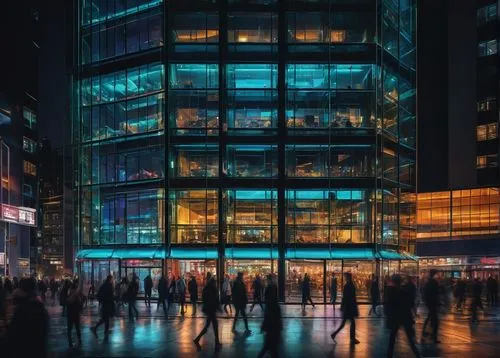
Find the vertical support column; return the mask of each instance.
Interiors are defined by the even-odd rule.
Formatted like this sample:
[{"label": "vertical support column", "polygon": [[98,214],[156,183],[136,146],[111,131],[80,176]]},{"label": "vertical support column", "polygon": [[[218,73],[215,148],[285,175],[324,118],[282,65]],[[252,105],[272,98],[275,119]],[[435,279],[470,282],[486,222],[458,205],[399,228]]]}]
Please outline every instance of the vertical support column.
[{"label": "vertical support column", "polygon": [[277,183],[278,205],[278,278],[279,301],[285,302],[285,277],[286,273],[285,260],[286,232],[286,207],[285,192],[286,188],[285,167],[286,120],[285,110],[286,106],[286,86],[285,82],[286,66],[286,58],[287,48],[286,44],[287,38],[287,29],[285,8],[286,0],[279,1],[278,20],[278,179]]},{"label": "vertical support column", "polygon": [[[171,240],[170,229],[170,222],[169,187],[169,177],[170,173],[169,162],[170,133],[169,129],[170,125],[169,112],[169,66],[168,59],[170,51],[171,40],[169,24],[173,23],[173,17],[169,9],[169,2],[165,1],[163,9],[164,9],[164,33],[163,35],[165,47],[162,53],[162,62],[164,65],[165,70],[164,83],[164,89],[165,93],[164,98],[163,114],[164,122],[164,163],[165,167],[164,170],[165,176],[164,180],[163,203],[164,207],[163,212],[163,245],[165,254],[165,258],[169,256]],[[162,258],[162,273],[165,273],[164,266],[164,261]]]},{"label": "vertical support column", "polygon": [[323,298],[323,303],[326,304],[327,300],[327,265],[326,260],[323,260]]}]

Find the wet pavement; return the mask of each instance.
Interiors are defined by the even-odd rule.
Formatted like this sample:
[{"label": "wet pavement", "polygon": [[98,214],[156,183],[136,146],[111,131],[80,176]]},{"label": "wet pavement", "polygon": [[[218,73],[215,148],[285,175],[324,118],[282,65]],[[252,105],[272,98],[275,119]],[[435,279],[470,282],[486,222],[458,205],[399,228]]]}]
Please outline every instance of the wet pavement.
[{"label": "wet pavement", "polygon": [[[231,332],[232,319],[222,315],[219,319],[219,333],[223,347],[219,353],[214,353],[214,338],[212,328],[201,341],[202,349],[199,353],[191,340],[203,328],[204,321],[200,308],[198,317],[191,318],[191,307],[184,319],[178,315],[165,319],[162,310],[156,312],[156,305],[149,311],[141,302],[138,306],[141,317],[136,321],[129,321],[126,307],[120,311],[119,316],[112,321],[109,343],[103,342],[103,330],[99,329],[99,339],[95,339],[88,328],[98,320],[97,307],[94,303],[85,309],[82,321],[82,330],[83,342],[81,349],[69,349],[66,339],[66,325],[59,306],[47,304],[51,319],[50,342],[51,356],[56,357],[212,357],[257,357],[263,343],[263,337],[260,333],[260,326],[262,322],[260,307],[256,307],[248,323],[254,334],[247,336],[243,335],[244,327],[243,321],[238,324],[239,333],[235,334]],[[349,342],[349,330],[348,326],[337,336],[337,344],[333,344],[329,334],[340,324],[340,318],[334,318],[331,306],[318,305],[314,310],[309,306],[303,315],[300,306],[286,305],[283,309],[284,320],[283,343],[281,349],[281,357],[385,357],[388,340],[388,333],[384,326],[383,318],[368,315],[369,306],[360,306],[361,316],[356,322],[359,344],[351,348]],[[448,314],[441,321],[440,336],[441,344],[419,344],[418,347],[423,357],[470,357],[474,355],[483,357],[498,357],[500,348],[500,317],[496,310],[490,310],[478,325],[470,325],[468,315]],[[396,346],[395,357],[413,357],[404,335],[401,330]],[[420,330],[426,312],[422,311],[417,322],[417,336],[420,341]]]}]

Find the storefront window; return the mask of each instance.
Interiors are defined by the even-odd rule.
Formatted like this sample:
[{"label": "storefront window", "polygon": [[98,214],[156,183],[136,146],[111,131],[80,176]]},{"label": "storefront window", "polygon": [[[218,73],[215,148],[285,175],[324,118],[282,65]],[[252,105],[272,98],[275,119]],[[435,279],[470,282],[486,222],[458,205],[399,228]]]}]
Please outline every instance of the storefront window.
[{"label": "storefront window", "polygon": [[212,243],[218,242],[218,202],[216,190],[175,190],[170,192],[170,214],[171,216],[170,235],[172,243],[189,243],[193,244]]},{"label": "storefront window", "polygon": [[177,145],[172,148],[170,164],[170,168],[174,177],[217,177],[219,169],[219,150],[217,145]]},{"label": "storefront window", "polygon": [[311,297],[314,303],[323,303],[323,290],[324,268],[324,261],[304,260],[286,260],[286,275],[285,302],[300,303],[302,300],[302,284],[305,274],[308,274],[311,281]]},{"label": "storefront window", "polygon": [[[216,260],[180,260],[168,259],[166,262],[166,266],[167,268],[166,273],[172,273],[176,278],[180,276],[184,277],[187,285],[192,276],[194,276],[196,280],[198,287],[198,299],[201,300],[202,296],[202,289],[206,286],[207,282],[206,278],[208,273],[211,273],[213,276],[217,274],[216,266]],[[185,296],[188,298],[189,294]]]},{"label": "storefront window", "polygon": [[252,284],[258,274],[262,281],[263,287],[265,287],[266,281],[266,276],[271,273],[276,274],[277,272],[277,260],[227,260],[225,263],[225,272],[229,275],[231,280],[236,279],[238,272],[244,272],[244,280],[249,300],[251,302],[253,295],[253,291]]},{"label": "storefront window", "polygon": [[227,145],[227,172],[228,176],[233,177],[249,178],[256,177],[275,177],[278,175],[277,160],[277,147],[272,145]]},{"label": "storefront window", "polygon": [[250,191],[244,190],[233,190],[227,192],[226,219],[228,233],[227,237],[228,243],[269,243],[277,241],[277,191],[254,190]]},{"label": "storefront window", "polygon": [[[349,272],[352,274],[354,285],[355,283],[357,298],[358,302],[369,302],[369,296],[371,280],[371,275],[375,273],[375,262],[367,261],[356,261],[344,260],[343,267],[344,273]],[[379,283],[382,285],[382,282]]]}]

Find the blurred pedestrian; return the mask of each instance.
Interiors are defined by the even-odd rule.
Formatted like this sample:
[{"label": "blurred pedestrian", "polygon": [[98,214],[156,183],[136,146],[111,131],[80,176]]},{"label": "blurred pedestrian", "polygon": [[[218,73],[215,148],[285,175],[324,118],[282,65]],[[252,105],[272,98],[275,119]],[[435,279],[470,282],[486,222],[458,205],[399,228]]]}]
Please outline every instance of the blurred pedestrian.
[{"label": "blurred pedestrian", "polygon": [[490,274],[486,282],[487,303],[490,305],[493,305],[494,303],[494,297],[495,283],[493,278]]},{"label": "blurred pedestrian", "polygon": [[394,348],[395,342],[399,328],[403,327],[409,343],[409,345],[416,357],[420,357],[420,354],[415,344],[413,308],[414,304],[412,289],[409,285],[401,286],[401,277],[398,275],[393,275],[392,278],[387,287],[386,301],[384,302],[386,319],[386,326],[390,331],[389,344],[387,356],[388,358],[392,358],[394,354]]},{"label": "blurred pedestrian", "polygon": [[66,313],[66,309],[68,293],[70,288],[70,284],[69,280],[65,279],[61,287],[60,293],[59,294],[59,298],[60,304],[62,307],[62,315],[64,316]]},{"label": "blurred pedestrian", "polygon": [[337,296],[338,286],[337,279],[334,273],[332,273],[332,276],[330,284],[330,303],[334,305],[334,309],[337,300]]},{"label": "blurred pedestrian", "polygon": [[243,318],[245,326],[245,333],[250,334],[251,332],[248,326],[248,322],[246,312],[246,308],[248,301],[248,299],[244,281],[243,280],[243,272],[238,272],[237,277],[233,284],[232,292],[233,296],[233,302],[235,309],[235,314],[232,329],[233,334],[236,330],[236,324],[239,316],[241,315]]},{"label": "blurred pedestrian", "polygon": [[183,317],[186,311],[185,308],[186,285],[185,281],[183,277],[179,275],[176,284],[176,290],[180,307],[180,313]]},{"label": "blurred pedestrian", "polygon": [[175,276],[171,273],[169,273],[168,280],[167,304],[167,319],[169,314],[170,310],[173,305],[176,292],[176,285]]},{"label": "blurred pedestrian", "polygon": [[424,291],[424,300],[428,310],[428,314],[423,326],[422,333],[422,341],[429,335],[426,331],[427,324],[430,322],[432,329],[432,335],[431,337],[434,343],[441,343],[438,339],[438,335],[439,321],[438,311],[440,303],[439,294],[440,292],[438,278],[438,272],[435,270],[430,270],[429,278],[425,286]]},{"label": "blurred pedestrian", "polygon": [[151,306],[151,300],[153,284],[153,281],[150,275],[147,275],[145,279],[144,280],[144,286],[145,298],[145,302],[146,306],[150,308]]},{"label": "blurred pedestrian", "polygon": [[158,297],[157,308],[158,311],[160,304],[162,305],[165,317],[169,317],[167,315],[167,308],[165,302],[167,298],[168,292],[168,282],[164,275],[165,274],[162,274],[157,287],[159,298]]},{"label": "blurred pedestrian", "polygon": [[263,286],[262,281],[260,277],[261,276],[257,274],[252,284],[253,296],[253,301],[252,305],[250,309],[250,313],[252,312],[256,304],[260,304],[259,305],[262,311],[264,311],[264,308],[262,304],[262,300]]},{"label": "blurred pedestrian", "polygon": [[38,290],[41,297],[44,302],[46,300],[46,296],[47,286],[44,280],[42,278],[38,283]]},{"label": "blurred pedestrian", "polygon": [[4,281],[4,287],[5,295],[6,297],[10,297],[12,295],[13,291],[13,286],[11,280],[10,281],[9,277],[6,277]]},{"label": "blurred pedestrian", "polygon": [[473,288],[472,290],[473,296],[471,308],[472,314],[472,322],[478,322],[478,308],[481,308],[483,311],[482,299],[481,294],[482,296],[483,286],[479,278],[477,276],[474,281]]},{"label": "blurred pedestrian", "polygon": [[192,314],[193,318],[196,314],[197,310],[198,290],[198,287],[195,275],[191,275],[191,279],[188,284],[188,290],[190,295],[190,299],[192,306]]},{"label": "blurred pedestrian", "polygon": [[496,305],[498,304],[498,275],[496,275],[493,279],[492,288],[493,304]]},{"label": "blurred pedestrian", "polygon": [[139,287],[138,278],[135,273],[133,273],[126,292],[126,300],[128,304],[128,308],[129,318],[130,320],[137,319],[138,319],[138,311],[136,305],[137,296],[139,291]]},{"label": "blurred pedestrian", "polygon": [[207,283],[202,292],[202,296],[203,304],[202,309],[206,316],[206,322],[204,327],[200,333],[193,341],[199,351],[201,348],[199,342],[202,336],[207,332],[211,324],[214,330],[215,342],[215,350],[216,352],[220,351],[222,345],[220,342],[218,334],[218,324],[216,314],[217,311],[221,312],[222,311],[220,307],[215,279],[210,276]]},{"label": "blurred pedestrian", "polygon": [[456,310],[458,311],[462,311],[463,307],[465,306],[466,294],[466,283],[463,279],[459,279],[456,286],[455,290],[456,304]]},{"label": "blurred pedestrian", "polygon": [[355,325],[355,320],[359,315],[359,314],[356,296],[356,289],[353,282],[351,273],[347,272],[344,275],[346,282],[344,286],[342,298],[341,302],[342,322],[340,326],[331,335],[332,340],[336,343],[335,339],[337,335],[344,327],[347,320],[351,321],[350,322],[350,344],[352,345],[360,343],[356,338]]},{"label": "blurred pedestrian", "polygon": [[113,291],[113,279],[112,275],[108,275],[105,281],[101,286],[98,291],[97,295],[101,308],[100,310],[101,318],[95,326],[91,328],[91,331],[97,340],[97,329],[100,325],[104,323],[105,330],[105,336],[104,341],[108,341],[109,337],[109,326],[110,320],[115,314],[115,307]]},{"label": "blurred pedestrian", "polygon": [[302,310],[305,311],[307,301],[309,301],[313,307],[313,309],[315,308],[315,304],[313,302],[311,298],[311,282],[308,274],[306,273],[305,272],[304,278],[301,284],[302,296]]},{"label": "blurred pedestrian", "polygon": [[377,316],[381,316],[380,315],[377,311],[378,303],[379,305],[380,293],[379,282],[375,275],[376,274],[372,274],[370,285],[370,289],[371,307],[369,313],[370,316],[374,312]]},{"label": "blurred pedestrian", "polygon": [[2,357],[17,358],[34,357],[43,358],[48,356],[48,340],[49,318],[47,311],[42,303],[37,296],[37,285],[36,280],[29,278],[22,278],[18,284],[18,289],[14,292],[14,297],[16,305],[14,313],[3,338],[3,344]]},{"label": "blurred pedestrian", "polygon": [[84,296],[80,289],[79,290],[78,280],[75,280],[72,284],[69,291],[67,302],[67,333],[68,343],[70,347],[73,347],[72,332],[74,326],[76,331],[78,342],[78,347],[81,347],[82,343],[81,336],[81,328],[80,321],[82,310],[83,310]]},{"label": "blurred pedestrian", "polygon": [[[228,274],[226,274],[223,282],[222,289],[222,295],[223,299],[222,300],[224,311],[228,317],[231,313],[232,316],[231,299],[232,295],[232,291],[230,279]],[[229,308],[229,313],[228,310],[228,306]]]},{"label": "blurred pedestrian", "polygon": [[277,286],[274,282],[273,277],[270,273],[267,277],[267,283],[264,296],[265,298],[265,303],[264,320],[261,327],[261,331],[265,333],[264,346],[257,357],[262,358],[269,350],[271,358],[278,358],[279,347],[281,340],[281,332],[283,328],[280,307],[278,301],[278,293]]}]

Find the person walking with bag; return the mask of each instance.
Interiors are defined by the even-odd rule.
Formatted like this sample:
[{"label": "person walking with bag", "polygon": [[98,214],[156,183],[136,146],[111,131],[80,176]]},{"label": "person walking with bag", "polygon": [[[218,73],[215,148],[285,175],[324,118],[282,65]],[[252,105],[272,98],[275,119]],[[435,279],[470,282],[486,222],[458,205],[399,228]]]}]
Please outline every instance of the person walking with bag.
[{"label": "person walking with bag", "polygon": [[334,342],[337,335],[344,327],[347,320],[349,320],[351,325],[350,328],[350,344],[352,345],[361,343],[356,339],[355,326],[355,320],[359,315],[358,307],[356,297],[356,289],[353,282],[351,273],[347,272],[344,275],[346,282],[344,288],[341,302],[342,322],[338,329],[331,334],[331,337]]},{"label": "person walking with bag", "polygon": [[91,331],[97,340],[98,337],[97,332],[97,328],[104,323],[104,330],[105,336],[104,341],[108,341],[109,337],[109,326],[110,320],[115,314],[115,307],[113,291],[113,283],[112,285],[113,277],[110,275],[108,275],[105,282],[100,287],[97,295],[101,306],[100,312],[101,318],[95,326],[91,328]]}]

